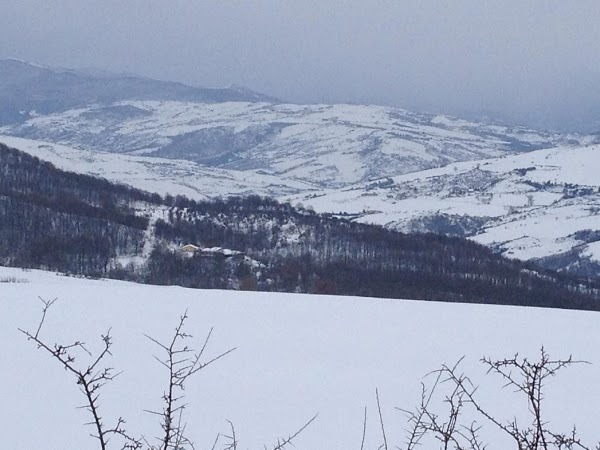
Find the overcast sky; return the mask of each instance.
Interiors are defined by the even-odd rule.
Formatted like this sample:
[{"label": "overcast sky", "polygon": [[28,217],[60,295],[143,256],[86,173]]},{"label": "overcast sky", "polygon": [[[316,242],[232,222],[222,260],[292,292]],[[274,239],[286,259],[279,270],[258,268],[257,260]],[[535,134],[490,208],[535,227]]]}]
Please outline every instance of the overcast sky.
[{"label": "overcast sky", "polygon": [[130,72],[202,86],[242,85],[280,98],[300,102],[357,102],[389,104],[427,111],[460,114],[498,114],[512,120],[555,127],[600,123],[600,0],[444,0],[367,0],[359,1],[325,0],[312,1],[294,0],[201,1],[159,0],[11,0],[0,2],[0,58],[13,57],[63,67],[93,67]]}]

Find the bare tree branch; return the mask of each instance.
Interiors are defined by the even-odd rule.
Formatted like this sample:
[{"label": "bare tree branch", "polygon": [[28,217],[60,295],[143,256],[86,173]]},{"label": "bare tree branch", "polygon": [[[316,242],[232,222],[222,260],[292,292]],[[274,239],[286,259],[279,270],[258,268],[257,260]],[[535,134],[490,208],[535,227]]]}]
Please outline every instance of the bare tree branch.
[{"label": "bare tree branch", "polygon": [[[20,328],[19,329],[28,339],[34,341],[38,347],[48,353],[55,359],[69,372],[74,375],[76,381],[87,402],[81,407],[91,414],[92,420],[86,423],[96,430],[90,435],[98,440],[101,450],[106,450],[111,435],[119,436],[125,440],[122,449],[140,449],[142,445],[140,441],[129,436],[123,427],[125,422],[121,417],[113,428],[106,428],[100,415],[99,406],[100,390],[107,382],[111,381],[117,376],[111,367],[102,367],[105,358],[111,355],[112,340],[109,329],[107,333],[102,335],[103,348],[95,358],[82,341],[76,341],[70,344],[49,344],[41,338],[40,334],[51,306],[55,303],[56,299],[49,301],[40,298],[43,304],[42,316],[34,333]],[[77,352],[79,349],[93,359],[89,365],[79,364]]]},{"label": "bare tree branch", "polygon": [[378,411],[380,422],[381,429],[382,433],[383,442],[382,447],[383,449],[388,450],[388,446],[387,441],[385,429],[384,422],[382,414],[380,401],[379,396],[378,388],[376,388],[376,396]]},{"label": "bare tree branch", "polygon": [[292,444],[293,440],[299,436],[303,431],[311,425],[311,423],[315,421],[318,416],[318,413],[309,420],[299,429],[293,434],[284,439],[279,439],[277,443],[272,450],[281,450],[288,446]]},{"label": "bare tree branch", "polygon": [[[519,450],[579,449],[589,450],[577,436],[574,428],[571,434],[557,433],[549,429],[544,418],[543,407],[545,379],[555,376],[561,369],[586,361],[576,361],[570,355],[567,359],[552,360],[542,346],[539,360],[533,361],[516,355],[511,358],[496,360],[486,357],[481,360],[487,367],[487,372],[499,375],[505,382],[504,387],[513,387],[516,393],[526,396],[531,423],[524,425],[515,418],[505,422],[482,406],[476,396],[477,388],[466,375],[458,370],[459,362],[453,366],[444,365],[436,372],[437,376],[427,400],[425,400],[425,387],[423,391],[421,405],[415,412],[407,412],[412,429],[408,442],[408,450],[413,450],[415,446],[425,434],[431,433],[442,442],[442,448],[447,450],[452,447],[457,450],[482,450],[486,447],[480,442],[478,433],[480,428],[475,422],[465,426],[459,423],[460,412],[467,404],[473,406],[476,412],[513,439]],[[442,401],[449,407],[448,418],[443,421],[432,410],[430,404],[431,395],[439,386],[440,380],[444,383],[450,383],[452,388]]]},{"label": "bare tree branch", "polygon": [[363,427],[362,434],[362,438],[361,443],[360,450],[364,450],[365,441],[366,437],[367,421],[367,408],[365,405],[364,412]]},{"label": "bare tree branch", "polygon": [[183,330],[188,316],[186,311],[180,318],[170,342],[166,345],[151,336],[145,335],[149,340],[159,347],[164,356],[161,358],[155,355],[154,357],[168,372],[168,383],[167,388],[162,397],[164,405],[162,411],[147,411],[162,418],[161,423],[163,434],[160,439],[160,443],[156,450],[179,450],[185,447],[193,448],[193,443],[185,437],[185,424],[182,420],[183,414],[186,404],[182,402],[183,398],[182,392],[185,388],[185,384],[188,378],[235,350],[235,347],[221,353],[205,362],[201,360],[207,348],[212,332],[211,328],[205,339],[199,353],[194,353],[193,349],[186,345],[186,341],[193,337]]},{"label": "bare tree branch", "polygon": [[229,420],[226,421],[230,424],[231,435],[226,435],[225,437],[230,440],[230,443],[225,446],[225,450],[237,450],[238,442],[236,435],[234,424]]}]

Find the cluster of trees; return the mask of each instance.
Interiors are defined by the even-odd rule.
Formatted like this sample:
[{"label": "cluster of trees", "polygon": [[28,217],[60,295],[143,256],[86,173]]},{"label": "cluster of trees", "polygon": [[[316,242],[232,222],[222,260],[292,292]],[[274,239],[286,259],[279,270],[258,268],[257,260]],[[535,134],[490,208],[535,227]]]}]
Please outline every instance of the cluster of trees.
[{"label": "cluster of trees", "polygon": [[154,205],[163,200],[157,195],[153,195],[125,186],[112,184],[105,180],[59,170],[52,165],[27,154],[0,144],[0,263],[23,267],[40,268],[84,275],[101,275],[106,274],[114,258],[120,255],[137,255],[143,247],[144,233],[148,225],[148,219],[135,214],[131,205],[141,201]]},{"label": "cluster of trees", "polygon": [[83,216],[67,212],[59,212],[55,210],[12,198],[0,198],[0,260],[7,264],[21,267],[40,268],[84,275],[99,275],[106,274],[113,259],[121,254],[135,254],[140,252],[144,233],[142,229],[122,225],[108,220]]},{"label": "cluster of trees", "polygon": [[[207,246],[220,246],[242,251],[250,258],[261,263],[255,281],[258,289],[294,292],[303,292],[469,302],[477,302],[569,308],[598,309],[599,287],[590,280],[580,280],[519,261],[506,259],[486,247],[464,239],[430,234],[404,234],[381,227],[353,222],[330,215],[320,215],[266,198],[252,197],[199,202],[180,200],[180,204],[171,208],[167,220],[157,222],[156,234],[166,241],[181,243],[192,242]],[[239,272],[249,273],[253,270],[240,263]],[[180,260],[183,266],[195,264],[194,259]],[[165,255],[154,254],[164,262]]]},{"label": "cluster of trees", "polygon": [[[583,280],[499,256],[488,248],[461,238],[427,234],[404,234],[378,226],[362,224],[328,214],[319,214],[270,199],[256,196],[197,202],[181,196],[160,196],[92,177],[63,171],[30,155],[0,145],[0,264],[46,269],[91,276],[105,276],[159,284],[175,284],[199,288],[248,289],[469,302],[492,303],[600,310],[600,283],[589,279]],[[165,219],[156,222],[154,248],[143,267],[119,266],[118,257],[141,256],[148,237],[149,219],[134,209],[137,204],[147,210],[165,208]],[[187,243],[207,247],[219,247],[239,251],[237,256],[197,254],[190,257],[176,250]]]}]

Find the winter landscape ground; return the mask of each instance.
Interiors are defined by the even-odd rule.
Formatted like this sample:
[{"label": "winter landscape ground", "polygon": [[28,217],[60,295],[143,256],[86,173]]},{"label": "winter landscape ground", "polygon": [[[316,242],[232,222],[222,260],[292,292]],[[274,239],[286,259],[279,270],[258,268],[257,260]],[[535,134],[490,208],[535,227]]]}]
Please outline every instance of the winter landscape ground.
[{"label": "winter landscape ground", "polygon": [[[445,363],[452,364],[465,355],[464,368],[481,386],[481,400],[500,417],[509,420],[523,411],[524,404],[516,401],[510,389],[502,389],[498,379],[486,377],[477,360],[485,355],[498,359],[518,353],[536,358],[541,345],[554,357],[576,356],[593,364],[573,367],[549,381],[546,405],[549,423],[567,432],[575,423],[582,436],[590,441],[598,440],[596,413],[600,399],[599,374],[600,357],[596,313],[529,308],[339,297],[204,290],[151,286],[107,280],[89,280],[66,277],[48,272],[0,268],[0,291],[3,325],[0,329],[2,380],[0,394],[5,407],[0,409],[0,421],[5,432],[3,447],[13,449],[40,448],[52,450],[97,448],[83,425],[90,418],[78,407],[83,400],[74,381],[58,364],[25,338],[16,328],[36,328],[42,309],[38,297],[59,299],[48,315],[42,334],[49,340],[65,341],[82,339],[92,348],[100,348],[100,334],[112,327],[115,345],[111,362],[122,374],[106,387],[101,404],[106,418],[126,417],[128,430],[154,437],[159,423],[143,410],[158,408],[166,375],[152,356],[155,349],[143,333],[167,340],[183,311],[189,310],[188,330],[201,341],[211,326],[215,328],[208,355],[237,346],[234,352],[197,375],[187,386],[189,434],[199,448],[210,448],[218,432],[229,432],[227,420],[234,422],[240,445],[244,449],[268,448],[280,437],[292,433],[317,412],[319,418],[297,438],[296,448],[313,450],[360,448],[364,406],[369,407],[365,448],[378,448],[381,442],[374,388],[379,388],[388,441],[403,448],[405,419],[394,407],[411,408],[418,402],[423,375]],[[484,423],[490,449],[505,448],[508,441]]]},{"label": "winter landscape ground", "polygon": [[[406,417],[398,408],[412,409],[419,403],[422,383],[432,383],[427,373],[465,357],[460,366],[479,387],[480,401],[503,423],[527,415],[527,404],[484,369],[479,358],[538,357],[542,346],[554,358],[574,357],[591,363],[572,366],[548,382],[543,415],[553,429],[567,433],[574,427],[591,448],[600,438],[597,425],[600,355],[596,313],[528,307],[464,304],[460,301],[540,305],[598,310],[600,265],[600,142],[597,134],[560,133],[374,105],[344,104],[291,104],[241,88],[204,89],[128,75],[51,68],[14,60],[0,60],[0,144],[3,177],[0,181],[0,264],[25,267],[0,267],[0,368],[1,428],[5,430],[1,447],[9,449],[96,449],[75,379],[17,329],[36,330],[44,300],[56,299],[39,334],[50,343],[83,340],[90,349],[101,348],[100,335],[110,328],[115,341],[110,363],[121,374],[104,388],[100,403],[106,424],[124,416],[129,433],[152,441],[159,432],[159,420],[144,410],[158,410],[167,379],[146,333],[162,341],[170,338],[181,314],[188,310],[187,328],[199,345],[214,326],[207,357],[237,348],[190,380],[186,388],[188,433],[198,449],[226,449],[231,420],[241,449],[276,448],[277,439],[293,434],[317,413],[317,419],[293,441],[297,449],[382,449],[382,433],[375,391],[379,392],[388,448],[406,448]],[[483,427],[479,435],[490,450],[512,448],[508,439],[468,405],[460,418],[468,426],[475,418]],[[277,291],[393,296],[401,299],[294,294]],[[105,277],[218,289],[193,289],[110,280]],[[81,276],[75,277],[31,268],[52,268]],[[456,302],[402,300],[399,291],[420,299]],[[444,382],[435,403],[443,412]],[[438,448],[438,442],[425,439],[423,449]],[[199,250],[188,254],[181,250],[186,243]],[[366,406],[365,443],[361,445]]]}]

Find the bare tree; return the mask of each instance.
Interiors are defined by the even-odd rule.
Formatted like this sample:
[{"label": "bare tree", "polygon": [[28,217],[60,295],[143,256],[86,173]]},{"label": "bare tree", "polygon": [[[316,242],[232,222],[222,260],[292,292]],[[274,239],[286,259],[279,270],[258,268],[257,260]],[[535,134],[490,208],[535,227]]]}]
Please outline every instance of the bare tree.
[{"label": "bare tree", "polygon": [[[484,357],[481,361],[487,368],[488,374],[499,375],[505,383],[504,387],[511,387],[526,398],[530,420],[524,424],[515,418],[504,421],[484,407],[476,395],[477,388],[465,374],[459,370],[460,360],[453,366],[444,365],[438,370],[431,373],[436,376],[432,385],[428,390],[423,383],[420,405],[413,411],[401,410],[407,415],[409,424],[406,450],[414,450],[425,436],[432,436],[441,442],[443,450],[482,450],[486,447],[481,442],[479,434],[481,428],[474,420],[467,424],[461,424],[461,414],[466,407],[471,407],[475,413],[510,437],[518,450],[578,450],[600,450],[600,446],[590,447],[582,442],[574,427],[568,434],[551,430],[545,418],[543,405],[545,381],[554,376],[562,369],[585,361],[576,361],[570,356],[565,359],[551,359],[543,347],[539,359],[532,361],[527,358],[521,358],[517,355],[511,358],[499,360]],[[433,395],[443,384],[450,387],[442,402],[447,406],[447,411],[442,414],[434,412]]]},{"label": "bare tree", "polygon": [[[56,299],[48,301],[40,298],[43,304],[42,315],[35,332],[19,329],[28,339],[34,341],[40,349],[44,350],[54,358],[69,372],[75,377],[76,382],[85,398],[85,404],[81,407],[90,413],[92,419],[86,424],[91,426],[95,429],[90,435],[98,440],[101,450],[106,450],[111,436],[118,436],[125,439],[121,449],[139,449],[143,446],[141,440],[131,437],[124,428],[125,420],[120,417],[116,420],[114,427],[106,426],[100,413],[100,397],[101,389],[118,375],[113,368],[106,365],[105,360],[111,355],[112,339],[109,329],[106,333],[101,335],[102,349],[94,355],[87,348],[84,342],[76,341],[66,344],[55,343],[51,344],[41,338],[41,334],[49,309],[55,303]],[[80,362],[84,355],[88,357],[88,362]]]},{"label": "bare tree", "polygon": [[[453,449],[460,450],[472,449],[481,450],[486,447],[481,444],[477,433],[479,429],[475,421],[466,426],[461,424],[460,420],[465,404],[465,395],[461,388],[456,384],[452,386],[442,400],[442,406],[445,406],[445,411],[438,413],[434,411],[432,404],[433,398],[441,383],[446,383],[449,379],[443,379],[443,370],[438,370],[427,375],[435,377],[430,389],[425,384],[421,382],[421,399],[419,405],[412,411],[397,408],[407,416],[408,423],[406,449],[413,450],[421,444],[421,440],[428,436],[432,436],[441,443],[441,448],[445,450]],[[451,368],[455,373],[462,359]]]},{"label": "bare tree", "polygon": [[162,411],[147,411],[161,418],[161,426],[163,433],[158,446],[150,446],[150,450],[180,450],[188,447],[193,448],[193,444],[185,435],[186,425],[182,418],[186,405],[183,401],[183,392],[187,381],[191,376],[232,352],[235,348],[230,349],[204,361],[202,359],[209,343],[213,330],[211,329],[207,335],[199,352],[195,353],[193,349],[187,346],[186,342],[193,337],[184,331],[184,325],[188,317],[187,311],[181,316],[170,343],[164,344],[147,335],[145,336],[161,349],[163,357],[153,356],[168,372],[168,382],[166,391],[162,394],[163,406]]},{"label": "bare tree", "polygon": [[[110,436],[120,436],[123,440],[122,450],[141,450],[145,444],[149,450],[182,450],[186,448],[193,448],[193,444],[185,435],[186,426],[183,420],[183,413],[186,405],[183,401],[183,393],[186,381],[194,374],[233,351],[233,348],[205,361],[202,359],[209,342],[212,330],[207,335],[199,352],[195,353],[184,342],[193,337],[184,331],[184,325],[187,318],[187,312],[181,317],[170,342],[166,346],[152,337],[148,337],[164,351],[164,359],[154,357],[167,369],[169,374],[167,387],[162,397],[164,404],[162,411],[149,411],[161,417],[161,428],[163,433],[157,445],[151,445],[145,439],[135,438],[129,435],[124,428],[125,421],[122,417],[118,418],[115,425],[111,427],[106,426],[100,413],[100,399],[101,389],[118,375],[113,368],[106,365],[106,359],[111,356],[112,338],[109,330],[100,336],[104,347],[94,356],[82,341],[77,341],[67,344],[54,343],[50,344],[41,337],[41,332],[49,310],[56,300],[47,301],[40,298],[43,303],[42,315],[35,332],[19,329],[22,333],[57,360],[66,369],[76,377],[76,381],[84,395],[86,403],[83,407],[90,413],[91,419],[87,424],[95,429],[91,435],[99,441],[100,450],[107,450]],[[89,363],[80,363],[82,354],[88,357]]]},{"label": "bare tree", "polygon": [[[133,438],[124,430],[125,420],[120,416],[112,427],[106,427],[100,414],[100,399],[101,389],[118,375],[113,368],[106,365],[106,360],[111,354],[112,340],[109,329],[101,338],[103,345],[102,349],[95,355],[90,352],[82,340],[67,344],[50,344],[40,336],[49,310],[57,299],[47,301],[40,298],[43,304],[41,318],[34,332],[18,328],[26,337],[57,360],[66,370],[73,374],[86,400],[84,407],[90,414],[92,419],[86,424],[91,426],[95,429],[91,435],[98,440],[101,450],[107,450],[110,438],[116,436],[124,440],[120,450],[140,450],[145,447],[149,450],[194,450],[194,444],[186,435],[184,391],[189,378],[235,350],[235,347],[209,358],[205,356],[213,330],[211,329],[205,338],[199,351],[195,352],[187,343],[193,337],[184,330],[185,323],[188,318],[187,311],[181,316],[170,341],[164,344],[153,337],[146,335],[161,351],[161,355],[153,357],[167,370],[168,376],[167,386],[162,396],[163,406],[160,411],[146,411],[160,417],[161,434],[157,439],[157,444],[151,444],[144,438]],[[272,450],[285,450],[317,418],[316,414],[297,431],[287,437],[278,439]],[[224,437],[230,441],[225,446],[225,450],[238,450],[238,441],[233,423],[229,421],[231,435],[217,435],[210,450],[215,450],[220,438]],[[80,362],[82,354],[90,360],[86,363]]]}]

